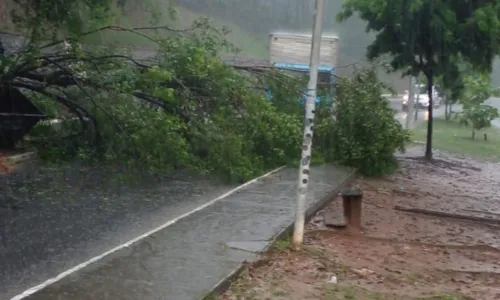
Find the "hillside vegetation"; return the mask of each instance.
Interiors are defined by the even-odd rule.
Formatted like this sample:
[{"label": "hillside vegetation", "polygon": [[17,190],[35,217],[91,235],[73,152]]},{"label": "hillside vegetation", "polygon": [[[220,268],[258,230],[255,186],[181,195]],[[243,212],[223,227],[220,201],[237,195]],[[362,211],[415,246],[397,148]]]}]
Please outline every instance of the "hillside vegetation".
[{"label": "hillside vegetation", "polygon": [[[183,30],[192,27],[194,21],[203,18],[209,18],[212,26],[223,27],[227,28],[231,32],[225,37],[228,41],[241,51],[241,55],[261,59],[268,57],[268,47],[267,36],[259,36],[244,29],[231,21],[212,17],[203,13],[192,11],[167,0],[149,0],[145,1],[127,0],[122,1],[116,1],[123,6],[116,5],[114,12],[114,24],[128,28],[165,26],[177,30]],[[97,33],[87,37],[85,41],[89,43],[98,44],[114,44],[122,46],[128,46],[150,48],[156,48],[156,44],[148,39],[134,33],[126,32],[107,31]],[[13,6],[12,0],[8,0],[0,2],[0,31],[15,33],[21,33],[13,27],[10,17],[10,12]],[[164,38],[167,33],[161,30],[148,30],[142,31],[150,35],[158,35]]]},{"label": "hillside vegetation", "polygon": [[[127,28],[144,27],[167,26],[175,30],[183,30],[191,27],[195,21],[201,18],[210,18],[212,26],[223,27],[227,28],[230,32],[226,37],[228,41],[242,51],[242,55],[258,58],[267,58],[267,39],[256,35],[245,30],[229,20],[214,19],[209,16],[202,13],[192,11],[184,7],[170,3],[169,1],[157,1],[143,2],[130,1],[126,3],[124,7],[117,10],[115,23]],[[153,47],[156,45],[149,40],[136,34],[125,32],[117,32],[102,32],[88,40],[103,43],[115,43],[121,45],[129,45],[149,47]],[[149,34],[156,34],[165,35],[162,31],[145,31]]]},{"label": "hillside vegetation", "polygon": [[[124,7],[116,10],[116,23],[129,27],[135,27],[148,26],[153,23],[166,25],[179,29],[189,27],[193,21],[201,17],[208,17],[212,19],[214,25],[227,27],[231,32],[227,37],[229,41],[243,51],[242,55],[260,59],[268,58],[268,36],[270,32],[284,30],[306,32],[311,31],[314,1],[292,0],[276,0],[272,1],[262,0],[148,0],[144,1],[134,0],[118,0]],[[336,13],[339,12],[344,0],[327,0],[327,8],[325,18],[325,32],[337,34],[340,38],[340,53],[337,74],[342,76],[352,73],[354,64],[366,64],[365,54],[366,46],[371,43],[373,36],[365,32],[365,23],[356,17],[342,24],[337,23],[335,19]],[[107,32],[91,37],[86,41],[96,43],[117,43],[123,45],[129,45],[151,47],[152,45],[149,41],[134,34],[111,32]],[[407,80],[401,78],[400,74],[386,74],[383,70],[379,70],[379,75],[382,80],[389,82],[400,92],[407,88]],[[7,0],[0,3],[1,30],[11,29],[8,15],[11,5],[11,0]],[[499,63],[497,62],[494,69],[493,78],[494,85],[500,85]],[[172,6],[176,10],[176,14],[170,14]]]}]

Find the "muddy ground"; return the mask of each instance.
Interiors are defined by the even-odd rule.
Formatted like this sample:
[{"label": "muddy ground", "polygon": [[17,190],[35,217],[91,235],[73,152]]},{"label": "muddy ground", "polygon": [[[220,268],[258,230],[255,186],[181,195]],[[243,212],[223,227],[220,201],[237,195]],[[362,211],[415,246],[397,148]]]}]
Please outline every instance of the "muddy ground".
[{"label": "muddy ground", "polygon": [[327,227],[324,220],[342,211],[340,196],[317,215],[307,227],[306,244],[302,251],[290,251],[288,241],[279,241],[274,249],[263,256],[259,262],[251,266],[226,294],[219,297],[223,300],[256,299],[326,300],[343,299],[371,300],[376,299],[449,299],[476,299],[481,300],[500,299],[500,165],[458,158],[438,153],[435,162],[427,163],[417,157],[421,155],[423,149],[413,148],[400,157],[401,169],[395,174],[382,179],[360,179],[355,182],[364,192],[362,232],[355,232]]}]

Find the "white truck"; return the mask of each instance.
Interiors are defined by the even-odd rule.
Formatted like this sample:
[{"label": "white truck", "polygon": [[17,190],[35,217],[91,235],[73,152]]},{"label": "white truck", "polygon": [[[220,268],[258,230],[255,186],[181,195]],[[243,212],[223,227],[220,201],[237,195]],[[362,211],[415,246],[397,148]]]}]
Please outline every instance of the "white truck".
[{"label": "white truck", "polygon": [[[271,33],[269,36],[269,56],[270,64],[277,68],[298,72],[309,72],[312,40],[312,35],[289,33]],[[323,35],[321,40],[320,53],[320,58],[318,84],[319,86],[327,87],[331,97],[335,70],[337,64],[339,49],[339,38],[334,36]],[[319,102],[319,97],[315,102]]]},{"label": "white truck", "polygon": [[[270,56],[270,63],[278,67],[294,68],[299,67],[300,70],[305,66],[309,67],[311,50],[312,39],[312,35],[282,33],[271,33],[270,36],[269,50]],[[334,69],[337,64],[338,54],[339,51],[338,46],[339,38],[332,36],[322,36],[320,51],[320,67],[324,69]]]}]

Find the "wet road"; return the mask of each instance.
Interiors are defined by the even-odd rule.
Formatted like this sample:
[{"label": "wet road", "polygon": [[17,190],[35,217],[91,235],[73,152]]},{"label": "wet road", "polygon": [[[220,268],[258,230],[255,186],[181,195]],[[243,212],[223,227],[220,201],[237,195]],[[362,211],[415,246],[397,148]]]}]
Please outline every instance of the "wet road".
[{"label": "wet road", "polygon": [[[65,168],[42,168],[28,175],[1,178],[0,213],[0,299],[8,299],[14,295],[86,260],[158,226],[211,200],[232,188],[232,186],[217,185],[207,179],[183,174],[162,178],[150,178],[141,175],[141,180],[131,182],[112,173],[117,170],[104,170],[100,168],[88,169],[76,165]],[[14,202],[15,208],[9,207]]]},{"label": "wet road", "polygon": [[[16,298],[31,300],[80,300],[95,299],[118,300],[156,299],[191,300],[198,299],[256,252],[261,251],[273,236],[290,224],[293,219],[297,171],[293,169],[284,169],[243,189],[148,236],[131,246],[122,248],[90,265],[29,296]],[[162,198],[155,201],[156,205],[148,205],[143,198],[127,202],[141,194],[123,191],[116,201],[112,199],[114,214],[94,209],[100,202],[92,202],[92,207],[86,206],[84,210],[87,218],[81,218],[82,207],[78,208],[79,214],[68,211],[69,216],[65,217],[57,207],[68,205],[55,204],[55,212],[42,214],[51,218],[47,220],[40,218],[31,224],[41,236],[30,235],[10,247],[9,261],[2,258],[2,287],[8,288],[0,290],[0,299],[9,299],[35,282],[39,283],[93,256],[97,252],[116,243],[123,243],[156,221],[164,222],[178,214],[182,205],[200,204],[213,199],[211,193],[200,195],[208,186],[180,180],[164,185],[157,187],[161,192],[152,199],[164,194]],[[351,170],[323,166],[313,168],[309,192],[310,206],[325,197],[347,177]],[[95,226],[110,215],[122,215],[122,219],[113,219],[114,226]],[[46,244],[34,246],[28,251],[22,247],[29,238]],[[11,226],[10,236],[18,230]],[[21,275],[15,268],[25,268]],[[52,236],[48,236],[45,230],[52,230]],[[66,231],[55,234],[64,226]],[[36,256],[37,250],[46,256]],[[63,243],[71,247],[60,248]],[[36,217],[37,213],[33,212],[30,217]],[[87,223],[80,222],[88,218]],[[177,214],[173,211],[177,206]],[[76,243],[71,246],[69,241]]]}]

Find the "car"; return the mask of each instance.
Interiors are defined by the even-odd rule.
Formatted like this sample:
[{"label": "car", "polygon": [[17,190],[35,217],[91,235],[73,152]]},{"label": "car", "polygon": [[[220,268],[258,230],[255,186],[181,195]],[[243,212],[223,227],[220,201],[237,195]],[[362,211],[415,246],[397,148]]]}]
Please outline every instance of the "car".
[{"label": "car", "polygon": [[[418,107],[419,108],[423,109],[427,109],[429,106],[429,98],[427,94],[420,94],[415,96],[415,102]],[[435,108],[439,108],[441,105],[441,100],[437,93],[433,95],[433,107]]]},{"label": "car", "polygon": [[[429,105],[429,99],[427,91],[427,85],[416,85],[415,88],[416,91],[413,98],[414,102],[414,107],[421,109],[427,109]],[[409,91],[406,90],[403,96],[402,105],[402,110],[407,112],[408,108]],[[437,92],[433,92],[433,107],[438,109],[441,105],[441,98]]]}]

